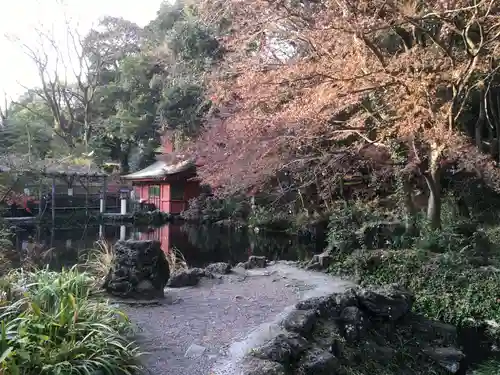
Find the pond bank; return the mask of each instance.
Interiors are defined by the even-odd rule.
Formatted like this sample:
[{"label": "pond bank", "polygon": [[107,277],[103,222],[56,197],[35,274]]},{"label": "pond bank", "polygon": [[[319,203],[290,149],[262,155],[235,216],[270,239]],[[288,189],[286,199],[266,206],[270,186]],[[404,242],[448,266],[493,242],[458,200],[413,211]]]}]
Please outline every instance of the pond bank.
[{"label": "pond bank", "polygon": [[139,307],[125,306],[124,309],[139,329],[139,341],[144,351],[151,353],[145,360],[145,364],[151,373],[162,375],[205,375],[210,373],[219,374],[236,374],[239,361],[251,348],[264,342],[271,337],[283,315],[300,299],[336,292],[341,292],[354,284],[347,281],[319,273],[310,272],[298,269],[288,262],[278,262],[263,269],[253,270],[246,270],[235,268],[233,273],[220,278],[204,280],[198,286],[178,289],[166,289],[166,298],[162,305],[157,306]]}]

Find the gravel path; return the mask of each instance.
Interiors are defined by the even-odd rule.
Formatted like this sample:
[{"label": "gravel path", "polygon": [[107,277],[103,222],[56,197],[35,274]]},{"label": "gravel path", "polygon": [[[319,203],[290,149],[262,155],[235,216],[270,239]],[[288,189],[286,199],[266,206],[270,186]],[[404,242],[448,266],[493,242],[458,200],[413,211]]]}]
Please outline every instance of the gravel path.
[{"label": "gravel path", "polygon": [[204,280],[196,287],[166,290],[166,302],[158,306],[128,306],[124,308],[139,329],[139,340],[144,351],[150,353],[145,359],[145,365],[152,375],[190,375],[235,374],[234,365],[249,348],[264,340],[271,329],[269,322],[275,322],[283,312],[302,298],[344,290],[350,283],[318,273],[303,271],[283,263],[279,263],[262,270],[245,271],[236,269],[232,274],[213,280]]}]

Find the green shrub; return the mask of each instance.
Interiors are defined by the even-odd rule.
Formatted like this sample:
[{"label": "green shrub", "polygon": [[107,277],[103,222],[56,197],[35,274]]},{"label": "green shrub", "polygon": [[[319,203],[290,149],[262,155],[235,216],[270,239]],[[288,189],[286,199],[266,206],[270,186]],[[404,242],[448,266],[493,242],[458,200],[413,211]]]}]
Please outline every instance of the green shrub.
[{"label": "green shrub", "polygon": [[130,322],[124,314],[107,303],[91,298],[90,293],[93,287],[93,280],[88,274],[80,272],[75,268],[58,273],[44,270],[27,273],[21,270],[11,273],[2,280],[0,287],[1,300],[0,311],[1,336],[0,341],[0,369],[7,374],[38,375],[109,374],[130,374],[138,370],[138,348],[132,343],[128,342],[127,335],[132,333]]},{"label": "green shrub", "polygon": [[[409,239],[404,236],[404,230],[401,230],[401,225],[388,225],[400,221],[397,215],[382,211],[377,207],[368,205],[360,201],[341,204],[331,213],[328,229],[328,236],[327,240],[329,249],[336,249],[343,252],[351,252],[356,249],[366,247],[371,248],[379,246],[382,247],[398,247],[405,246]],[[385,232],[391,230],[392,238]]]},{"label": "green shrub", "polygon": [[357,275],[361,284],[375,284],[398,283],[415,292],[416,296],[415,310],[427,316],[461,326],[477,325],[487,320],[499,320],[500,314],[500,301],[498,297],[498,285],[500,285],[500,271],[490,267],[479,267],[466,254],[450,252],[438,254],[422,250],[380,250],[376,251],[359,251],[349,255],[337,256],[338,262],[332,267],[331,271],[338,273]]},{"label": "green shrub", "polygon": [[249,205],[247,201],[240,197],[235,197],[224,199],[218,198],[207,194],[203,194],[198,197],[190,200],[188,209],[182,213],[182,217],[186,220],[190,221],[213,222],[230,219],[231,220],[244,220],[247,218],[249,210]]},{"label": "green shrub", "polygon": [[253,209],[249,215],[247,220],[248,224],[252,227],[278,231],[295,231],[295,216],[287,212],[279,211],[274,210],[264,206],[258,206]]},{"label": "green shrub", "polygon": [[497,361],[493,360],[482,364],[476,369],[472,372],[472,375],[496,375],[500,374],[500,361]]}]

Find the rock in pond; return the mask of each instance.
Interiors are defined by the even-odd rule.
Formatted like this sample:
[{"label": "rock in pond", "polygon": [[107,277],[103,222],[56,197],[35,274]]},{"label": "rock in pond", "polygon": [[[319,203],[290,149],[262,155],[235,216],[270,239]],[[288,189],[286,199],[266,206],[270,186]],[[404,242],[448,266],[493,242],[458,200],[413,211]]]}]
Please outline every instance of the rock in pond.
[{"label": "rock in pond", "polygon": [[230,273],[232,268],[230,264],[225,262],[216,262],[218,263],[213,263],[208,265],[205,269],[206,273],[213,274],[220,274],[224,275]]},{"label": "rock in pond", "polygon": [[175,271],[170,277],[168,281],[167,286],[171,288],[177,288],[197,285],[202,277],[204,277],[206,274],[204,270],[199,268],[193,268],[191,269]]},{"label": "rock in pond", "polygon": [[104,282],[103,288],[112,295],[124,298],[149,299],[160,298],[164,296],[164,289],[170,274],[169,266],[159,241],[130,241],[118,241],[114,247],[114,257],[112,265]]}]

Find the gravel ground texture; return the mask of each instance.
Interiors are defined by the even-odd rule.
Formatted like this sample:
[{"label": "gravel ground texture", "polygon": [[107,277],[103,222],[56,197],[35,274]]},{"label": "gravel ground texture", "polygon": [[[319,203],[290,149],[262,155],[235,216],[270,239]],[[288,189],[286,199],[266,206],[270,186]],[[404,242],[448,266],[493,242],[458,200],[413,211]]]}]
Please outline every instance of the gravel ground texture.
[{"label": "gravel ground texture", "polygon": [[188,375],[237,374],[237,363],[248,350],[264,341],[284,312],[302,298],[345,290],[352,283],[314,272],[303,271],[284,263],[279,263],[260,270],[248,270],[236,269],[230,274],[217,279],[204,279],[198,286],[178,289],[166,289],[166,299],[158,306],[126,306],[122,307],[139,329],[138,340],[143,350],[149,353],[144,359],[144,364],[151,375]]}]

